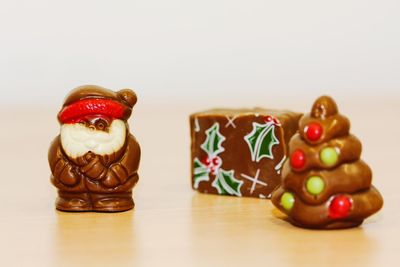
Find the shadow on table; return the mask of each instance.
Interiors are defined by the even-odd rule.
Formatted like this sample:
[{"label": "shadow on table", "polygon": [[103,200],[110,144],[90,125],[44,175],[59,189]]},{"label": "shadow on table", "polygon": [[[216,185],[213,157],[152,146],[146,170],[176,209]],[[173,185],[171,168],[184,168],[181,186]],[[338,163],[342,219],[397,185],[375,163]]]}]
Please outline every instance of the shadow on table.
[{"label": "shadow on table", "polygon": [[379,240],[376,239],[373,234],[368,231],[368,223],[359,227],[347,229],[327,230],[304,229],[291,225],[287,216],[272,206],[270,222],[274,225],[274,228],[280,228],[281,236],[274,235],[273,241],[278,249],[276,249],[277,256],[285,265],[296,266],[347,266],[352,263],[356,266],[376,266],[379,259],[375,256],[379,254],[380,248]]},{"label": "shadow on table", "polygon": [[284,266],[377,266],[377,256],[380,252],[381,245],[374,235],[374,231],[368,231],[374,225],[343,230],[308,230],[293,226],[285,220],[283,214],[278,213],[269,200],[231,197],[200,194],[196,194],[192,196],[191,227],[191,245],[194,259],[200,260],[209,259],[214,263],[227,264],[231,263],[236,266],[245,266],[250,262],[255,265]]}]

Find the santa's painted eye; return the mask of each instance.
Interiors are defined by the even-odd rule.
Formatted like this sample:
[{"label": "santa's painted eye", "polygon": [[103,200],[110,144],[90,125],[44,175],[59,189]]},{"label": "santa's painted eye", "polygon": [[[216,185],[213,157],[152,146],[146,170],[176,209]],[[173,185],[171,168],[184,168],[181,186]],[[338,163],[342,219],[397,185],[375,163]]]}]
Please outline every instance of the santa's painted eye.
[{"label": "santa's painted eye", "polygon": [[100,119],[96,122],[96,128],[100,130],[103,130],[107,128],[107,125],[105,121]]}]

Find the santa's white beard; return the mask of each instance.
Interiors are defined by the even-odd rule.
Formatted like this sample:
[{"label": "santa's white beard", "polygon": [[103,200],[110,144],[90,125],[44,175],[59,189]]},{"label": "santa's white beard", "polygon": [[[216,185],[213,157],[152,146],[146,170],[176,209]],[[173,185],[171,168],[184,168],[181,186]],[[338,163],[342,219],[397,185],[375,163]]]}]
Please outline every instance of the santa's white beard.
[{"label": "santa's white beard", "polygon": [[88,128],[84,125],[78,123],[72,124],[63,124],[61,127],[61,144],[66,154],[73,159],[84,155],[90,151],[98,155],[109,155],[119,150],[124,145],[126,137],[126,127],[124,121],[115,119],[111,124],[108,132]]}]

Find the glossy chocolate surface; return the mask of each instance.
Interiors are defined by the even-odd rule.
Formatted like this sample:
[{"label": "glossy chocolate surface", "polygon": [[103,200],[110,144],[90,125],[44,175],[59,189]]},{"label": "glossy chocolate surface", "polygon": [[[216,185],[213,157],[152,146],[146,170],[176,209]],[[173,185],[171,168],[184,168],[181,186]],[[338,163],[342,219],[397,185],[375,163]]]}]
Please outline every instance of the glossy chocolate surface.
[{"label": "glossy chocolate surface", "polygon": [[[89,85],[76,88],[67,96],[58,116],[61,126],[61,134],[56,137],[51,144],[48,154],[48,159],[51,171],[51,182],[58,190],[58,197],[56,201],[56,209],[64,211],[89,211],[110,212],[125,211],[133,208],[132,190],[139,178],[138,173],[140,158],[140,147],[134,136],[129,133],[128,119],[136,102],[136,96],[133,91],[126,89],[116,92],[97,86]],[[119,112],[114,111],[112,107],[117,107]]]},{"label": "glossy chocolate surface", "polygon": [[196,113],[190,116],[191,140],[191,155],[192,187],[196,190],[203,193],[264,198],[269,198],[272,191],[280,184],[282,164],[287,155],[287,143],[292,135],[297,131],[298,123],[301,114],[293,112],[256,108],[254,109],[214,109]]},{"label": "glossy chocolate surface", "polygon": [[[327,96],[321,96],[314,104],[310,113],[303,116],[299,122],[299,133],[293,136],[289,144],[289,157],[296,157],[294,152],[302,151],[305,156],[305,160],[293,159],[286,161],[283,168],[281,186],[273,193],[272,201],[275,206],[288,215],[290,221],[299,227],[322,229],[332,229],[353,227],[361,224],[364,219],[381,209],[384,201],[377,189],[371,185],[372,172],[369,166],[360,159],[361,151],[361,142],[354,136],[349,134],[350,126],[349,120],[338,112],[336,104],[333,99]],[[313,177],[312,184],[306,183]],[[315,132],[309,133],[311,126]],[[292,162],[296,163],[294,168]]]}]

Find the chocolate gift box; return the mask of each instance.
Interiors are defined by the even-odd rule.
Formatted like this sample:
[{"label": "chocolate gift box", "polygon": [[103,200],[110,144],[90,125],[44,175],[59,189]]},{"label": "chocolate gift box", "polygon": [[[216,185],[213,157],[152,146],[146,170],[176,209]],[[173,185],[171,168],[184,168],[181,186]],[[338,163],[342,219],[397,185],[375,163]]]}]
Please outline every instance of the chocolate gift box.
[{"label": "chocolate gift box", "polygon": [[287,155],[287,143],[296,132],[298,128],[298,121],[301,114],[289,111],[282,111],[257,108],[252,109],[214,109],[196,113],[190,116],[191,141],[191,165],[192,187],[199,192],[214,194],[263,198],[270,198],[270,194],[280,183],[281,177],[280,172]]}]

